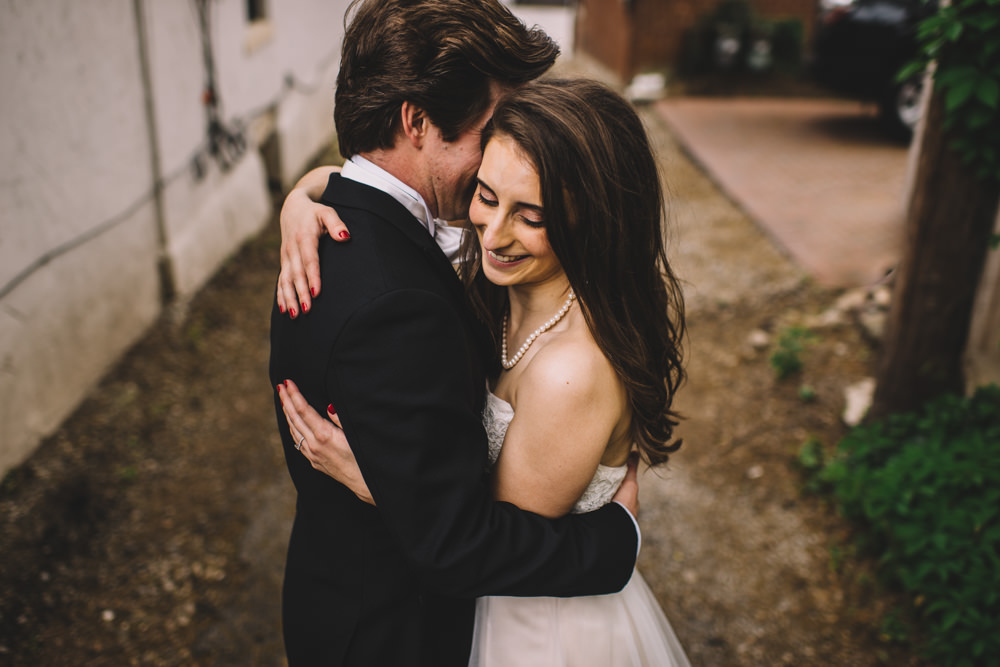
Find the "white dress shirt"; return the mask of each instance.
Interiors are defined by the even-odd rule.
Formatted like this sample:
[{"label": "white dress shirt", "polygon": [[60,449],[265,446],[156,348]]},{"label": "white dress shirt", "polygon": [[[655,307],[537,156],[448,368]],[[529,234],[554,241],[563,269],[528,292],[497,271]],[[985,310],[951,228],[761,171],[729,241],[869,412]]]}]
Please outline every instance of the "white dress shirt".
[{"label": "white dress shirt", "polygon": [[355,155],[344,164],[341,173],[342,177],[373,187],[391,196],[407,209],[428,231],[448,258],[455,265],[458,261],[458,253],[464,233],[463,227],[453,227],[443,220],[433,217],[426,203],[420,194],[391,174],[360,155]]}]

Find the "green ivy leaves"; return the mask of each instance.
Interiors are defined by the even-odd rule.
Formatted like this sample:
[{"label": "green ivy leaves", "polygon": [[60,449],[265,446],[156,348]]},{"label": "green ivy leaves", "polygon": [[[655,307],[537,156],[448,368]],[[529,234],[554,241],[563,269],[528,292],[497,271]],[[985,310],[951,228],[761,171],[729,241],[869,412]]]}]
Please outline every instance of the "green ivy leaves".
[{"label": "green ivy leaves", "polygon": [[919,24],[916,36],[923,50],[918,60],[905,67],[899,75],[901,81],[923,71],[930,62],[937,61],[934,77],[934,90],[944,96],[945,112],[944,128],[952,136],[951,147],[974,169],[977,176],[984,180],[1000,181],[1000,0],[957,0],[948,6],[943,7]]},{"label": "green ivy leaves", "polygon": [[830,485],[844,515],[861,523],[863,544],[878,556],[881,575],[910,593],[925,633],[927,652],[942,665],[983,665],[1000,663],[1000,446],[1000,386],[983,387],[968,399],[947,395],[928,404],[921,412],[891,416],[885,421],[856,427],[840,444],[837,456],[820,472],[820,480]]}]

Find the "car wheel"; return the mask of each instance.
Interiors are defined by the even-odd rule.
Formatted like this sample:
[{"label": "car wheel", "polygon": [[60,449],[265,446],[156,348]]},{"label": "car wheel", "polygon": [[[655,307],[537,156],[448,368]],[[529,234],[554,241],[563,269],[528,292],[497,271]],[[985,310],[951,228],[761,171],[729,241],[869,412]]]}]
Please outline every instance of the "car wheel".
[{"label": "car wheel", "polygon": [[924,80],[923,75],[918,75],[910,78],[903,82],[894,84],[883,99],[880,105],[880,113],[890,133],[902,139],[910,140],[922,113],[921,101],[922,97]]}]

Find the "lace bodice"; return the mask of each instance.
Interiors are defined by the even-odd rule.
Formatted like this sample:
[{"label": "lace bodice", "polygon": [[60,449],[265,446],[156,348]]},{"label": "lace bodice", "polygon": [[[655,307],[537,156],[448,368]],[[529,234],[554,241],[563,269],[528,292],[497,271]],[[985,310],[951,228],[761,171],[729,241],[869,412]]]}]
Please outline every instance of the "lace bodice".
[{"label": "lace bodice", "polygon": [[[614,467],[599,465],[592,480],[572,509],[572,513],[583,513],[595,510],[610,502],[625,476],[627,466]],[[514,411],[511,405],[491,392],[487,392],[487,398],[483,413],[483,420],[488,436],[490,462],[494,464],[499,456],[507,429],[514,415]]]}]

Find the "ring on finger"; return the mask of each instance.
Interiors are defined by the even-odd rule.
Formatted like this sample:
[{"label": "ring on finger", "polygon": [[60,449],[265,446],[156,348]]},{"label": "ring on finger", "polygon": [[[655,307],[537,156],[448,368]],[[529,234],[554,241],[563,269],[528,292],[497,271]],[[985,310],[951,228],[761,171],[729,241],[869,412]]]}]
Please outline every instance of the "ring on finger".
[{"label": "ring on finger", "polygon": [[302,435],[302,436],[295,445],[294,444],[296,450],[301,450],[302,445],[305,439],[305,435]]}]

